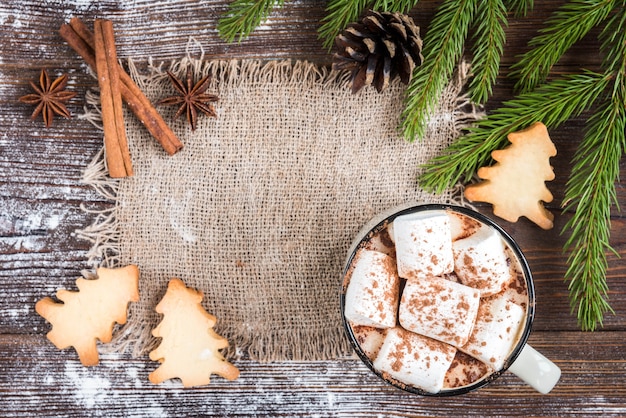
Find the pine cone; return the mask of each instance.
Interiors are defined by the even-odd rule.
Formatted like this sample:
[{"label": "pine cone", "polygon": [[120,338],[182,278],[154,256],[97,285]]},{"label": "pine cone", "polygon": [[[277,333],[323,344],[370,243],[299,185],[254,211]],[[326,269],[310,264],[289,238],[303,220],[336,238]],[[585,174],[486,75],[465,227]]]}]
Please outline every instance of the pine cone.
[{"label": "pine cone", "polygon": [[359,22],[349,24],[345,30],[335,38],[335,42],[340,51],[333,56],[333,70],[352,70],[352,92],[357,93],[362,87],[373,84],[379,93],[383,91],[394,78],[399,76],[403,83],[408,84],[414,68],[422,63],[423,58],[421,54],[422,41],[419,35],[419,28],[410,17],[400,13],[380,12],[368,10]]}]

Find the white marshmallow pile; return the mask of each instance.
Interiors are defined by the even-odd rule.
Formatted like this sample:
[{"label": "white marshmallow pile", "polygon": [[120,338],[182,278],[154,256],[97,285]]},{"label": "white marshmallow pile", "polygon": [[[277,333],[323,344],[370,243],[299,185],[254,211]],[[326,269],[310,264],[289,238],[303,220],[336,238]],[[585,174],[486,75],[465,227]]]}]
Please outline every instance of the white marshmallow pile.
[{"label": "white marshmallow pile", "polygon": [[358,251],[347,274],[348,284],[345,295],[345,314],[363,351],[372,360],[374,368],[384,375],[403,383],[433,393],[441,391],[458,349],[486,365],[493,371],[501,370],[519,337],[526,313],[525,309],[519,305],[521,298],[513,299],[506,283],[511,283],[513,269],[510,265],[508,250],[497,231],[466,216],[443,210],[398,216],[388,227],[389,234],[395,244],[395,254],[363,248]]}]

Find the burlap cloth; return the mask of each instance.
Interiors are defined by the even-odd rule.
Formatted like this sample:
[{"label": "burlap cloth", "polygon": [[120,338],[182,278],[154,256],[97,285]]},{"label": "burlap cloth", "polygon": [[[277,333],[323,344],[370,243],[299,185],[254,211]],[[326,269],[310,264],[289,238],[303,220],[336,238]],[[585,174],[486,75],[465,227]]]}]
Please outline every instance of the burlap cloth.
[{"label": "burlap cloth", "polygon": [[[177,277],[206,295],[202,305],[219,319],[215,330],[230,341],[229,357],[248,352],[251,358],[267,361],[292,359],[319,360],[345,355],[352,352],[342,329],[339,305],[341,274],[349,245],[361,227],[376,214],[398,204],[414,201],[447,202],[454,198],[451,191],[435,196],[420,190],[416,181],[420,165],[441,152],[476,116],[460,93],[468,73],[462,67],[443,95],[423,142],[407,143],[398,130],[405,88],[396,82],[382,95],[370,87],[353,96],[345,77],[305,62],[207,61],[186,58],[168,67],[183,78],[187,67],[192,66],[196,79],[210,72],[213,76],[209,92],[218,93],[217,118],[199,117],[197,130],[192,133],[184,117],[170,124],[186,146],[174,156],[168,156],[130,113],[126,120],[135,176],[115,182],[105,176],[101,155],[86,171],[84,179],[116,202],[113,210],[99,216],[97,222],[80,233],[94,242],[91,259],[105,266],[136,264],[140,267],[140,301],[130,305],[128,325],[117,331],[115,349],[129,348],[140,355],[156,345],[150,332],[160,319],[153,309],[163,295],[170,278]],[[131,65],[131,73],[147,96],[155,101],[174,93],[163,69],[152,66],[149,75],[140,76]],[[166,121],[172,121],[176,108],[159,107]]]}]

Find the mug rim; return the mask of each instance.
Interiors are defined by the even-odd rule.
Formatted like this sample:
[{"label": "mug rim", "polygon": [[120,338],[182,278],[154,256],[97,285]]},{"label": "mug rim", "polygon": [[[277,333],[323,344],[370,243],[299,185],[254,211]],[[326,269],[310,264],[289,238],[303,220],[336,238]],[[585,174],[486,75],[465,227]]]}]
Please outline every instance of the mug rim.
[{"label": "mug rim", "polygon": [[[423,204],[414,204],[390,210],[380,219],[374,220],[374,226],[365,228],[360,231],[350,249],[342,274],[340,298],[340,305],[343,327],[353,348],[361,360],[371,371],[388,384],[408,392],[425,396],[438,397],[453,396],[468,393],[484,386],[495,380],[509,368],[517,358],[526,344],[530,335],[535,312],[535,296],[534,283],[531,271],[525,256],[517,243],[505,230],[489,217],[469,208],[453,204],[427,203]],[[435,211],[450,210],[473,218],[495,229],[505,241],[518,260],[525,280],[528,293],[528,303],[523,330],[514,348],[501,369],[492,373],[472,384],[435,393],[429,392],[399,381],[383,374],[374,368],[372,359],[367,356],[359,344],[350,324],[345,315],[345,295],[347,288],[347,274],[356,255],[374,233],[381,230],[398,217],[406,214],[437,210]]]}]

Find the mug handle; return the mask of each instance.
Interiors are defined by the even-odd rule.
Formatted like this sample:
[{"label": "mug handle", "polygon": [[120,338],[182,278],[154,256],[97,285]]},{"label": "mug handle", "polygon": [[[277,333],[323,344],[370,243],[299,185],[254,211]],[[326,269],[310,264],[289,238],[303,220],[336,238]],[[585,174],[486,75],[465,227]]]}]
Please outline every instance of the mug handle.
[{"label": "mug handle", "polygon": [[561,375],[561,371],[559,367],[533,348],[528,344],[526,344],[517,358],[508,369],[537,391],[543,394],[549,393],[557,383]]}]

